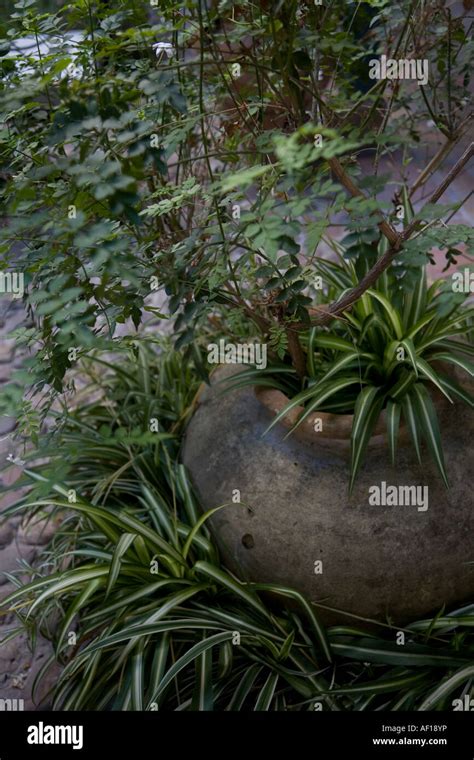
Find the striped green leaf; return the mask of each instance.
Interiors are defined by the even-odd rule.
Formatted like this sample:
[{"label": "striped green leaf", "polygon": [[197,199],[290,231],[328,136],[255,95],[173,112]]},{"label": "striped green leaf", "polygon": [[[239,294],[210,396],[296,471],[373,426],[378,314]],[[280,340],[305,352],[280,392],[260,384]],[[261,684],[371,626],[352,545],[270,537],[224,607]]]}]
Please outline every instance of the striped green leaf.
[{"label": "striped green leaf", "polygon": [[282,661],[286,660],[290,653],[295,639],[295,632],[294,630],[289,633],[282,646],[278,655],[278,659]]},{"label": "striped green leaf", "polygon": [[118,610],[123,609],[144,597],[152,597],[155,592],[167,586],[178,587],[183,585],[188,586],[190,582],[183,579],[171,578],[167,578],[151,584],[141,585],[139,589],[130,594],[121,596],[119,600],[110,604],[104,604],[90,612],[83,614],[82,620],[85,622],[104,616],[116,614]]},{"label": "striped green leaf", "polygon": [[296,396],[277,414],[265,431],[266,433],[273,427],[294,408],[301,405],[307,401],[311,400],[311,408],[309,412],[306,408],[304,415],[298,420],[298,424],[315,408],[325,400],[346,387],[361,382],[359,377],[345,377],[334,380],[330,383],[318,384],[318,390],[315,385]]},{"label": "striped green leaf", "polygon": [[218,664],[219,666],[217,678],[220,680],[228,678],[232,672],[234,664],[233,647],[230,642],[227,641],[222,643],[219,649]]},{"label": "striped green leaf", "polygon": [[269,613],[255,594],[251,593],[245,588],[243,584],[233,579],[229,574],[205,561],[199,561],[194,566],[194,573],[202,573],[216,581],[233,592],[238,597],[239,597],[265,617],[269,617]]},{"label": "striped green leaf", "polygon": [[449,401],[453,403],[451,398],[444,388],[440,382],[437,374],[430,365],[430,364],[420,357],[418,355],[416,358],[416,365],[419,371],[436,386]]},{"label": "striped green leaf", "polygon": [[350,352],[354,352],[354,345],[348,341],[334,335],[327,333],[321,333],[315,337],[313,344],[315,347],[326,348],[336,351]]},{"label": "striped green leaf", "polygon": [[220,628],[224,627],[233,630],[238,630],[245,631],[256,636],[263,636],[274,639],[277,643],[279,642],[283,643],[283,639],[282,634],[277,633],[269,627],[264,628],[262,622],[243,614],[242,608],[237,615],[224,609],[214,608],[210,609],[206,607],[205,612],[205,619],[211,621],[219,621]]},{"label": "striped green leaf", "polygon": [[401,400],[404,396],[410,389],[416,380],[416,377],[414,373],[410,371],[404,369],[401,373],[399,379],[394,385],[389,392],[390,397],[395,400]]},{"label": "striped green leaf", "polygon": [[144,486],[142,490],[144,498],[140,497],[140,502],[152,510],[153,515],[157,517],[158,523],[169,540],[176,546],[176,531],[174,526],[166,502],[160,494],[154,489]]},{"label": "striped green leaf", "polygon": [[382,317],[378,315],[375,315],[375,319],[374,321],[377,326],[385,335],[388,339],[391,339],[392,335],[390,328],[386,323]]},{"label": "striped green leaf", "polygon": [[269,711],[272,702],[279,677],[278,673],[270,673],[261,689],[254,708],[254,711]]},{"label": "striped green leaf", "polygon": [[470,657],[468,652],[463,653],[450,650],[444,650],[421,644],[406,644],[402,646],[382,640],[376,640],[369,638],[334,637],[331,641],[331,646],[335,654],[360,661],[407,667],[459,667],[470,663]]},{"label": "striped green leaf", "polygon": [[[212,671],[212,649],[207,648],[195,659],[195,673],[196,673],[193,696],[190,708],[194,711],[212,711],[214,702],[212,681],[211,677]],[[205,632],[202,637],[205,641]]]},{"label": "striped green leaf", "polygon": [[132,667],[131,690],[131,701],[132,709],[136,711],[143,711],[144,676],[143,670],[144,666],[143,659],[143,650],[141,649],[138,653],[132,656]]},{"label": "striped green leaf", "polygon": [[70,629],[75,616],[86,606],[86,602],[91,598],[100,587],[104,585],[105,579],[102,577],[94,579],[88,583],[82,591],[72,602],[65,613],[59,633],[57,638],[55,648],[56,654],[58,657],[61,647],[63,641]]},{"label": "striped green leaf", "polygon": [[319,273],[320,273],[324,280],[338,288],[343,290],[351,287],[353,283],[349,274],[341,267],[328,260],[322,259],[318,259],[315,263],[315,267]]},{"label": "striped green leaf", "polygon": [[338,695],[356,695],[368,693],[375,694],[405,691],[407,688],[422,684],[428,680],[429,671],[425,671],[412,673],[406,672],[402,675],[388,677],[374,680],[352,686],[332,689],[329,693],[333,696]]},{"label": "striped green leaf", "polygon": [[208,589],[208,584],[204,583],[193,583],[195,584],[190,584],[182,590],[178,590],[173,593],[167,598],[162,599],[157,609],[154,610],[152,614],[147,616],[143,621],[143,625],[151,624],[165,617],[169,612],[195,596]]},{"label": "striped green leaf", "polygon": [[445,464],[443,454],[442,445],[437,416],[433,402],[429,393],[425,386],[421,383],[417,383],[413,386],[412,395],[413,399],[422,427],[426,441],[433,458],[447,488],[449,487]]},{"label": "striped green leaf", "polygon": [[168,631],[160,635],[160,636],[154,652],[149,675],[149,690],[150,702],[151,700],[151,696],[156,692],[164,674],[169,655],[170,645],[170,636]]},{"label": "striped green leaf", "polygon": [[474,677],[474,665],[471,664],[466,667],[461,668],[455,673],[446,679],[424,699],[418,709],[420,711],[427,711],[436,709],[437,705],[453,692],[457,688]]},{"label": "striped green leaf", "polygon": [[403,329],[399,313],[390,303],[387,298],[377,291],[370,288],[367,292],[371,297],[375,299],[381,304],[385,311],[393,328],[396,338],[401,340],[403,336]]},{"label": "striped green leaf", "polygon": [[350,311],[345,311],[343,314],[344,319],[346,320],[360,333],[362,329],[362,324],[360,320]]},{"label": "striped green leaf", "polygon": [[[413,340],[424,327],[431,322],[434,316],[435,312],[433,311],[429,311],[414,324],[403,338]],[[412,322],[408,324],[413,324]]]},{"label": "striped green leaf", "polygon": [[394,361],[395,355],[397,350],[400,345],[400,340],[391,340],[386,346],[384,351],[383,362],[383,367],[387,370]]},{"label": "striped green leaf", "polygon": [[233,634],[230,630],[216,634],[198,642],[181,656],[164,675],[158,687],[152,696],[151,703],[156,702],[160,696],[169,686],[180,672],[205,652],[210,649],[231,638]]},{"label": "striped green leaf", "polygon": [[252,664],[245,672],[242,678],[236,688],[230,702],[226,708],[226,711],[240,711],[242,708],[247,698],[254,687],[255,682],[263,669],[263,666],[256,664]]},{"label": "striped green leaf", "polygon": [[418,423],[415,413],[413,399],[411,393],[407,393],[403,396],[402,407],[404,418],[410,433],[417,457],[419,463],[421,464],[421,460],[420,439]]},{"label": "striped green leaf", "polygon": [[425,267],[420,267],[418,272],[415,286],[405,300],[404,319],[404,323],[405,327],[412,325],[417,325],[422,315],[426,311],[427,295],[427,280]]},{"label": "striped green leaf", "polygon": [[333,661],[329,644],[325,630],[311,606],[302,594],[294,590],[283,587],[277,584],[266,583],[264,584],[252,584],[254,589],[268,591],[291,599],[297,602],[304,611],[310,623],[311,627],[315,634],[316,640],[326,659],[329,663]]},{"label": "striped green leaf", "polygon": [[474,376],[474,363],[469,361],[450,352],[439,352],[431,355],[430,360],[436,360],[441,361],[452,364],[465,370],[471,377]]},{"label": "striped green leaf", "polygon": [[348,367],[355,362],[360,362],[361,356],[357,350],[352,349],[352,351],[344,354],[333,363],[329,369],[325,371],[323,380],[311,388],[315,391],[324,384],[332,377]]},{"label": "striped green leaf", "polygon": [[137,639],[156,634],[161,634],[176,631],[184,632],[192,630],[204,630],[208,628],[214,630],[222,630],[222,625],[197,618],[184,618],[182,619],[169,619],[148,624],[136,624],[99,639],[90,644],[87,650],[77,655],[77,660],[73,663],[76,668],[80,663],[82,659],[88,659],[92,653],[115,646],[123,642],[128,642],[132,639]]},{"label": "striped green leaf", "polygon": [[218,506],[205,512],[196,522],[189,534],[183,547],[182,552],[183,558],[186,559],[193,542],[195,539],[197,534],[206,521],[214,514],[224,508],[231,505],[226,503]]},{"label": "striped green leaf", "polygon": [[134,541],[137,536],[133,533],[124,533],[120,538],[115,549],[110,567],[110,569],[105,597],[108,597],[118,577],[123,558]]},{"label": "striped green leaf", "polygon": [[384,397],[380,389],[374,386],[369,386],[361,391],[356,401],[353,425],[351,435],[351,469],[350,476],[349,493],[352,492],[355,480],[361,465],[363,456],[369,440],[379,417],[383,404]]},{"label": "striped green leaf", "polygon": [[358,375],[351,377],[343,377],[323,384],[318,387],[318,393],[314,392],[314,388],[312,388],[313,392],[313,396],[302,414],[301,413],[296,422],[289,431],[288,435],[292,432],[314,411],[319,409],[323,403],[343,389],[352,385],[356,385],[360,386],[364,384]]},{"label": "striped green leaf", "polygon": [[318,328],[314,327],[309,330],[306,358],[307,360],[307,374],[311,379],[316,377],[315,350],[315,341],[317,337],[317,329]]},{"label": "striped green leaf", "polygon": [[401,408],[400,404],[391,400],[387,402],[386,412],[387,434],[389,450],[392,465],[395,465],[395,459],[398,437]]},{"label": "striped green leaf", "polygon": [[[49,598],[71,590],[78,586],[80,586],[85,582],[106,577],[109,573],[110,569],[109,565],[103,566],[98,565],[88,569],[84,566],[78,570],[65,574],[60,573],[55,577],[54,581],[47,584],[49,587],[35,599],[28,611],[27,617],[33,614],[35,610],[45,602]],[[27,587],[23,587],[23,594],[26,588],[34,586],[29,583]],[[5,600],[3,604],[9,604],[9,600]],[[9,598],[10,600],[16,595],[12,594]],[[42,585],[46,585],[44,581]]]},{"label": "striped green leaf", "polygon": [[367,316],[363,323],[362,328],[360,335],[358,339],[358,345],[360,346],[363,342],[366,336],[369,331],[374,325],[374,323],[377,323],[377,315],[373,312]]},{"label": "striped green leaf", "polygon": [[441,384],[442,384],[446,391],[450,393],[452,397],[456,397],[460,400],[466,404],[471,408],[474,408],[474,396],[464,389],[454,380],[446,376],[439,376],[439,380]]},{"label": "striped green leaf", "polygon": [[440,348],[462,353],[464,353],[474,358],[474,345],[464,342],[458,340],[450,339],[446,339],[444,340],[440,340],[438,344]]},{"label": "striped green leaf", "polygon": [[404,349],[408,355],[408,357],[412,365],[416,377],[418,377],[417,360],[417,356],[416,352],[415,347],[411,339],[405,338],[400,344]]}]

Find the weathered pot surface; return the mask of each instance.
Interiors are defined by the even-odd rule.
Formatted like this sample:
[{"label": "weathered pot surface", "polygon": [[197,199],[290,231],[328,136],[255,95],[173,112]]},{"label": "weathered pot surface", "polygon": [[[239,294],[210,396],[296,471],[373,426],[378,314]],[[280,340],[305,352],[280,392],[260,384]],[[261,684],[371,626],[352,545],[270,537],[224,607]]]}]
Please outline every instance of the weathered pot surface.
[{"label": "weathered pot surface", "polygon": [[[211,387],[205,387],[185,436],[183,458],[204,508],[230,503],[210,520],[226,564],[242,578],[253,581],[280,583],[301,591],[314,602],[321,603],[322,616],[329,621],[351,621],[347,614],[402,623],[474,597],[474,502],[470,479],[474,458],[471,448],[474,431],[474,413],[462,404],[440,404],[438,412],[446,462],[451,488],[446,490],[426,450],[420,467],[411,446],[401,444],[395,468],[390,465],[385,440],[378,429],[372,439],[351,498],[348,494],[349,470],[348,420],[336,423],[331,432],[315,433],[312,427],[286,437],[290,420],[279,424],[263,435],[284,398],[249,388],[224,393],[219,380],[241,370],[236,366],[221,367],[213,374]],[[415,503],[382,506],[368,502],[374,486],[382,486],[417,487]]]}]

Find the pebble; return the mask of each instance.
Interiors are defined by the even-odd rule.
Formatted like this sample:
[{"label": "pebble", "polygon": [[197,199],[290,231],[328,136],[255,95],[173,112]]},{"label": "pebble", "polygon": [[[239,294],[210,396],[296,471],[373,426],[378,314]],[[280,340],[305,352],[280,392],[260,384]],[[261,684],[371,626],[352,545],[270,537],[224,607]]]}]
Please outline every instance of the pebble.
[{"label": "pebble", "polygon": [[0,417],[0,436],[3,436],[13,431],[17,423],[16,422],[15,418],[6,416],[2,416],[4,417]]},{"label": "pebble", "polygon": [[6,547],[0,551],[0,586],[5,584],[8,582],[8,578],[4,574],[5,572],[10,573],[14,572],[20,568],[20,561],[24,560],[30,563],[33,558],[35,553],[35,547],[26,545],[24,544],[20,547],[15,540]]},{"label": "pebble", "polygon": [[0,549],[2,549],[11,543],[14,537],[14,526],[11,525],[10,521],[5,521],[5,523],[0,523]]}]

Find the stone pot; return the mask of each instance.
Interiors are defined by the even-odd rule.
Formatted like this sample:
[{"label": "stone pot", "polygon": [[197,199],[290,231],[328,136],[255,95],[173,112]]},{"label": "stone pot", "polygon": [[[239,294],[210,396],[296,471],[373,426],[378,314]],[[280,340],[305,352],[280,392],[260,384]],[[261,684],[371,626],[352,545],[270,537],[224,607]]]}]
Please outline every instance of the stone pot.
[{"label": "stone pot", "polygon": [[[365,460],[350,498],[348,494],[351,416],[323,415],[323,432],[314,433],[313,419],[286,438],[291,419],[284,420],[263,436],[274,415],[287,401],[282,394],[249,387],[224,393],[220,381],[241,369],[237,366],[220,367],[212,376],[211,386],[204,386],[184,438],[183,459],[204,509],[228,503],[209,521],[226,565],[244,580],[277,583],[295,588],[320,605],[320,615],[328,622],[350,622],[350,615],[402,623],[474,597],[474,499],[470,479],[473,467],[474,412],[462,404],[437,403],[450,489],[446,490],[426,450],[422,452],[422,466],[418,465],[412,445],[404,445],[408,437],[402,428],[396,467],[390,465],[385,437],[379,426],[369,444]],[[383,487],[383,482],[388,486],[417,486],[417,504],[381,506],[368,502],[374,486]]]}]

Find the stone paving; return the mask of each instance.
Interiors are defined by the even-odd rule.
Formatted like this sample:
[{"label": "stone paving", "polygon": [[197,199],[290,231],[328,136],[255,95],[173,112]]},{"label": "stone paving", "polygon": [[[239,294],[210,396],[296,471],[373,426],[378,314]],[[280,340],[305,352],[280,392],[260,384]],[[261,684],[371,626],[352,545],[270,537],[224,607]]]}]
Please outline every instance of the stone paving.
[{"label": "stone paving", "polygon": [[[11,463],[8,458],[18,456],[12,437],[15,426],[15,419],[0,416],[0,603],[15,587],[4,574],[16,571],[22,562],[32,563],[51,534],[51,527],[39,522],[27,526],[18,515],[5,520],[1,513],[18,499],[19,493],[6,490],[17,481],[21,474],[21,467]],[[29,650],[26,634],[22,634],[0,645],[0,709],[12,708],[30,710],[49,707],[48,691],[54,683],[57,672],[56,668],[48,675],[33,702],[32,691],[33,683],[37,673],[51,655],[52,649],[48,641],[39,636],[34,653]],[[0,300],[0,392],[3,385],[8,382],[13,371],[21,366],[22,357],[18,353],[14,340],[7,337],[13,330],[25,321],[25,314],[21,301],[5,297]],[[18,620],[15,615],[0,613],[0,643],[11,629],[18,628]],[[11,704],[2,702],[2,700],[12,700]]]}]

